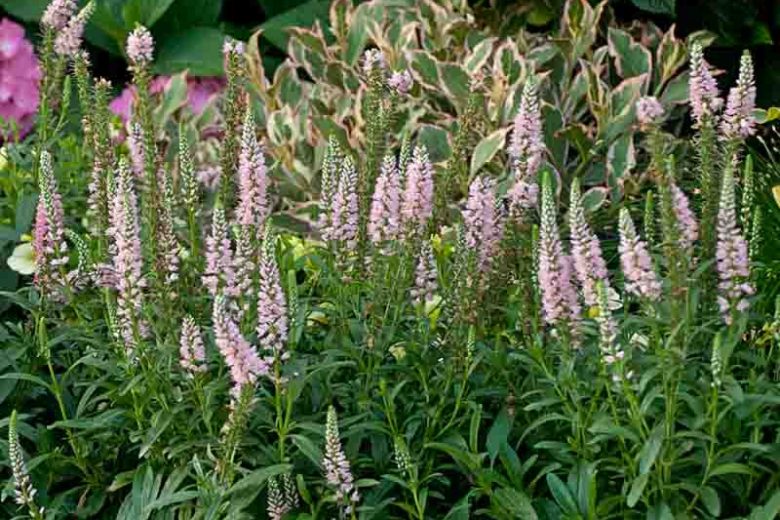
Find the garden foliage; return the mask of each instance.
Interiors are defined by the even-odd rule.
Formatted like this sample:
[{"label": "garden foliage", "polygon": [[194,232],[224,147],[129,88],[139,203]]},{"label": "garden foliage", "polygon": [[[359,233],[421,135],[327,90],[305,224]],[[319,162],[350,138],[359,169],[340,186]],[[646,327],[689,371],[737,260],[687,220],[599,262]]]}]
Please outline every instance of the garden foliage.
[{"label": "garden foliage", "polygon": [[[500,40],[473,32],[454,7],[426,2],[382,14],[381,2],[332,4],[333,44],[318,29],[294,31],[289,43],[291,59],[266,83],[253,44],[227,39],[220,48],[227,81],[220,105],[217,174],[203,184],[195,169],[199,133],[173,128],[151,92],[155,39],[139,24],[123,43],[135,89],[125,144],[112,138],[106,81],[93,78],[79,41],[93,7],[55,0],[43,26],[41,110],[30,155],[38,193],[31,232],[31,259],[17,254],[11,266],[33,279],[18,291],[3,293],[15,312],[0,328],[4,366],[1,378],[8,430],[4,513],[35,518],[205,519],[230,518],[543,518],[774,518],[780,511],[780,317],[752,271],[765,230],[756,203],[754,173],[743,144],[756,131],[754,79],[750,54],[741,60],[739,81],[723,96],[699,40],[689,46],[650,27],[639,41],[618,28],[608,32],[608,44],[594,49],[601,6],[570,0],[560,37],[549,42]],[[309,234],[282,232],[291,193],[277,163],[308,172]],[[82,147],[61,127],[70,99],[59,86],[73,81],[83,110]],[[690,141],[666,133],[689,107],[695,127]]]}]

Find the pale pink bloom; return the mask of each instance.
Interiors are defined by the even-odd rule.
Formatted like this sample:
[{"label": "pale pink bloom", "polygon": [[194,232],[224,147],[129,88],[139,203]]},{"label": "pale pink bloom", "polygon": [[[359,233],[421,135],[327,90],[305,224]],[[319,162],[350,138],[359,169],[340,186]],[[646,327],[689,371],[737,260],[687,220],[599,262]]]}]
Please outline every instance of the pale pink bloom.
[{"label": "pale pink bloom", "polygon": [[507,194],[509,205],[509,213],[513,219],[518,219],[526,212],[537,206],[539,190],[537,182],[530,182],[521,179],[516,181]]},{"label": "pale pink bloom", "polygon": [[413,85],[413,80],[411,75],[407,69],[402,71],[394,71],[390,76],[387,82],[389,88],[401,95],[407,94]]},{"label": "pale pink bloom", "polygon": [[622,269],[624,275],[626,292],[651,301],[657,301],[661,295],[661,285],[655,270],[645,242],[639,237],[627,208],[622,208],[619,221],[620,239],[619,249]]},{"label": "pale pink bloom", "polygon": [[571,257],[565,254],[561,242],[556,217],[556,209],[552,186],[547,182],[543,185],[542,194],[542,212],[539,245],[538,280],[541,292],[544,319],[547,324],[557,326],[564,324],[573,334],[580,317],[580,308],[576,291],[572,282],[572,262]]},{"label": "pale pink bloom", "polygon": [[365,74],[369,74],[374,68],[380,68],[384,69],[385,65],[385,60],[384,55],[381,50],[377,49],[369,49],[364,52],[363,57],[363,70]]},{"label": "pale pink bloom", "polygon": [[371,207],[368,226],[368,234],[371,242],[375,245],[398,238],[400,230],[400,174],[395,158],[391,155],[387,155],[384,160],[381,168],[381,172],[376,181]]},{"label": "pale pink bloom", "polygon": [[694,43],[691,51],[690,60],[689,99],[693,115],[697,125],[706,117],[714,116],[722,105],[722,100],[718,95],[718,91],[717,84],[713,76],[708,63],[704,58],[703,49],[700,43]]},{"label": "pale pink bloom", "polygon": [[179,269],[180,265],[179,252],[180,248],[174,227],[174,195],[172,182],[167,172],[161,169],[158,173],[158,187],[162,194],[162,202],[158,213],[159,237],[159,253],[162,257],[160,265],[163,271],[164,277],[163,281],[169,286],[179,279]]},{"label": "pale pink bloom", "polygon": [[224,41],[222,50],[224,55],[236,54],[237,55],[243,55],[245,51],[245,45],[243,42],[234,39],[228,36]]},{"label": "pale pink bloom", "polygon": [[218,186],[221,175],[221,169],[217,166],[207,166],[197,171],[196,175],[198,180],[208,191],[215,191]]},{"label": "pale pink bloom", "polygon": [[730,89],[726,106],[721,125],[721,132],[724,138],[729,139],[745,138],[754,134],[756,123],[753,113],[756,101],[756,91],[752,59],[750,55],[746,50],[741,59],[739,75],[736,86]]},{"label": "pale pink bloom", "polygon": [[689,200],[683,191],[675,184],[671,182],[671,188],[674,212],[676,217],[680,234],[679,241],[680,247],[685,251],[691,252],[694,243],[698,237],[698,225],[694,214],[690,207]]},{"label": "pale pink bloom", "polygon": [[230,296],[235,296],[236,278],[234,268],[233,254],[228,225],[224,210],[221,206],[216,206],[213,211],[211,233],[206,240],[206,249],[205,253],[206,265],[202,280],[204,285],[212,296],[225,292]]},{"label": "pale pink bloom", "polygon": [[476,177],[469,187],[469,194],[463,214],[466,234],[465,238],[467,246],[476,253],[477,265],[480,272],[486,273],[490,270],[492,263],[499,251],[501,241],[503,237],[503,215],[497,203],[494,182],[488,178]]},{"label": "pale pink bloom", "polygon": [[40,161],[39,185],[40,193],[36,211],[32,245],[35,255],[36,268],[34,278],[34,283],[41,293],[48,296],[52,295],[57,288],[66,284],[63,274],[62,266],[66,265],[69,259],[67,254],[68,246],[65,240],[64,215],[61,197],[58,192],[56,179],[54,175],[50,153],[42,150]]},{"label": "pale pink bloom", "polygon": [[284,351],[284,347],[288,334],[288,319],[286,298],[280,280],[280,276],[275,254],[274,235],[266,233],[262,251],[260,256],[259,267],[260,289],[258,295],[257,311],[258,317],[257,333],[260,346],[284,360],[290,354]]},{"label": "pale pink bloom", "polygon": [[438,284],[437,282],[438,274],[435,257],[430,242],[426,241],[423,245],[418,257],[415,272],[414,284],[410,290],[411,299],[415,305],[419,305],[428,301],[432,301],[437,290]]},{"label": "pale pink bloom", "polygon": [[419,145],[414,148],[412,156],[408,164],[405,179],[405,187],[402,195],[401,206],[401,225],[405,232],[415,236],[423,236],[433,213],[433,203],[434,191],[433,166],[430,160],[425,146]]},{"label": "pale pink bloom", "polygon": [[95,4],[91,0],[78,14],[70,19],[62,30],[57,33],[54,44],[54,50],[58,55],[73,58],[80,49],[86,24],[89,18],[95,10]]},{"label": "pale pink bloom", "polygon": [[136,121],[130,121],[130,130],[127,139],[127,143],[133,171],[139,179],[143,178],[146,165],[146,161],[145,138],[142,126]]},{"label": "pale pink bloom", "polygon": [[719,290],[718,303],[725,323],[730,325],[735,315],[748,309],[749,305],[748,297],[754,293],[754,288],[749,282],[750,269],[747,242],[740,230],[737,222],[734,179],[732,168],[726,168],[724,177],[719,209],[717,230],[718,240],[716,250],[717,269],[719,277]]},{"label": "pale pink bloom", "polygon": [[141,318],[143,307],[143,289],[146,285],[142,275],[143,261],[137,198],[133,184],[133,176],[124,158],[120,164],[109,215],[110,226],[107,232],[112,239],[112,269],[117,291],[117,316],[120,335],[128,352],[132,354],[140,337],[145,337],[146,327]]},{"label": "pale pink bloom", "polygon": [[536,175],[541,164],[545,148],[543,137],[541,111],[538,95],[538,86],[535,78],[529,78],[524,85],[518,112],[514,120],[508,151],[513,169],[517,180],[524,180],[531,183],[535,182]]},{"label": "pale pink bloom", "polygon": [[599,301],[598,285],[603,284],[605,290],[609,289],[608,271],[597,236],[592,231],[587,222],[582,201],[579,181],[575,180],[572,185],[569,212],[569,220],[572,254],[576,273],[586,305],[591,307],[597,305]]},{"label": "pale pink bloom", "polygon": [[664,116],[664,109],[659,100],[653,96],[643,96],[636,103],[636,115],[638,122],[642,125],[648,125],[659,121]]},{"label": "pale pink bloom", "polygon": [[69,20],[73,17],[78,6],[74,0],[53,0],[46,8],[41,18],[41,25],[48,28],[58,31],[64,29]]},{"label": "pale pink bloom", "polygon": [[247,110],[243,128],[238,170],[239,180],[239,200],[236,215],[237,223],[243,226],[252,226],[257,230],[263,229],[270,210],[268,199],[268,179],[263,151],[256,137],[256,129],[250,106]]},{"label": "pale pink bloom", "polygon": [[152,61],[154,52],[154,41],[152,35],[146,27],[139,25],[129,34],[126,43],[126,50],[128,58],[132,64],[136,66],[149,64]]},{"label": "pale pink bloom", "polygon": [[360,498],[353,477],[349,461],[346,457],[342,447],[339,432],[337,415],[334,407],[330,406],[327,413],[325,441],[325,451],[322,463],[327,483],[334,489],[337,501],[345,514],[351,514]]},{"label": "pale pink bloom", "polygon": [[241,334],[238,326],[229,312],[225,295],[220,294],[215,297],[212,318],[216,345],[230,371],[231,380],[233,385],[231,392],[234,399],[238,398],[243,388],[247,385],[254,386],[258,377],[268,375],[269,371],[268,363],[258,353],[255,347],[250,344]]},{"label": "pale pink bloom", "polygon": [[351,158],[347,157],[343,159],[339,175],[338,186],[331,202],[330,226],[327,235],[330,239],[345,247],[347,251],[353,251],[357,248],[359,214],[357,188],[357,172]]},{"label": "pale pink bloom", "polygon": [[209,369],[206,363],[206,357],[205,350],[200,330],[195,321],[190,315],[186,315],[183,321],[180,342],[180,365],[186,371],[192,374],[199,372],[205,372]]}]

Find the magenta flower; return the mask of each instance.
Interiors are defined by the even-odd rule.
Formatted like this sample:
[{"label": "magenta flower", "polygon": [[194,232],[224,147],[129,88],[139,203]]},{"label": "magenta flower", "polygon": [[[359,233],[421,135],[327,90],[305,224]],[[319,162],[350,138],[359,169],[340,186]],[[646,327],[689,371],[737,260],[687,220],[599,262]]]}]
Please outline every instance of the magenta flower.
[{"label": "magenta flower", "polygon": [[653,96],[643,96],[636,103],[636,115],[638,122],[642,125],[648,125],[659,121],[664,116],[664,110],[659,100]]},{"label": "magenta flower", "polygon": [[543,138],[541,112],[538,95],[538,86],[535,78],[529,78],[524,86],[517,115],[514,120],[508,151],[511,161],[512,168],[515,172],[516,179],[528,182],[534,182],[537,173],[542,160],[545,148]]},{"label": "magenta flower", "polygon": [[263,229],[270,210],[268,199],[268,179],[263,151],[257,139],[254,120],[250,107],[248,107],[243,127],[238,169],[239,179],[239,200],[236,215],[237,223],[243,226],[252,226],[257,230]]},{"label": "magenta flower", "polygon": [[61,287],[66,283],[63,273],[62,266],[66,265],[69,259],[67,253],[68,247],[64,236],[65,232],[61,197],[58,192],[56,180],[54,176],[50,153],[42,150],[40,161],[40,170],[39,185],[40,193],[36,211],[33,233],[33,247],[36,267],[34,279],[34,283],[42,295],[52,296],[56,288]]},{"label": "magenta flower", "polygon": [[375,246],[398,238],[400,229],[400,174],[395,158],[391,155],[387,155],[384,160],[381,168],[381,172],[376,181],[371,207],[368,226],[368,234],[371,241]]},{"label": "magenta flower", "polygon": [[405,232],[418,237],[423,235],[433,212],[434,183],[433,176],[433,166],[430,161],[426,148],[422,145],[418,145],[414,149],[412,156],[407,166],[405,185],[401,202],[401,223]]},{"label": "magenta flower", "polygon": [[146,27],[139,25],[128,35],[126,43],[126,51],[128,58],[133,66],[138,66],[147,65],[152,62],[154,51],[154,41],[152,35]]},{"label": "magenta flower", "polygon": [[206,265],[202,280],[204,285],[212,296],[224,293],[230,296],[236,296],[235,284],[236,280],[232,248],[227,221],[224,210],[221,206],[216,206],[213,211],[211,232],[206,241],[206,249],[205,253]]},{"label": "magenta flower", "polygon": [[0,140],[10,139],[15,129],[23,137],[32,127],[34,115],[38,107],[39,97],[39,84],[41,77],[41,72],[31,43],[24,38],[24,29],[19,25],[8,19],[3,19],[0,23],[0,119],[2,123],[0,130]]},{"label": "magenta flower", "polygon": [[183,321],[180,342],[180,364],[183,369],[191,374],[207,371],[206,358],[205,350],[200,330],[195,321],[190,315],[186,315]]},{"label": "magenta flower", "polygon": [[416,305],[423,304],[428,301],[432,301],[437,290],[438,284],[437,282],[438,274],[435,257],[430,242],[426,241],[423,244],[416,264],[414,284],[410,291],[412,302]]},{"label": "magenta flower", "polygon": [[466,234],[465,238],[467,246],[475,252],[479,271],[484,274],[490,270],[492,262],[498,254],[503,233],[503,216],[498,206],[493,181],[487,178],[477,177],[470,185],[468,198],[463,213]]},{"label": "magenta flower", "polygon": [[620,240],[619,249],[622,268],[625,280],[625,288],[626,292],[651,301],[657,301],[661,295],[661,285],[648,252],[646,243],[639,237],[627,208],[621,208],[619,220]]},{"label": "magenta flower", "polygon": [[143,307],[143,290],[145,283],[142,274],[143,261],[141,244],[137,197],[133,185],[133,176],[126,161],[122,158],[119,165],[119,171],[111,203],[109,236],[112,237],[112,269],[117,291],[117,316],[119,333],[129,354],[133,353],[139,339],[146,335],[146,327],[141,318]]},{"label": "magenta flower", "polygon": [[543,316],[546,323],[553,326],[565,325],[572,334],[580,317],[580,308],[576,292],[572,282],[572,259],[564,253],[560,239],[556,217],[556,208],[552,186],[548,177],[542,188],[542,212],[540,233],[538,279],[542,296]]},{"label": "magenta flower", "polygon": [[719,98],[717,84],[713,76],[708,63],[704,58],[703,49],[700,43],[696,42],[692,45],[690,59],[689,99],[691,106],[692,112],[697,125],[701,124],[704,118],[714,116],[722,105],[722,99]]},{"label": "magenta flower", "polygon": [[41,26],[57,31],[64,29],[68,22],[74,15],[78,6],[74,0],[53,0],[46,8],[41,19]]},{"label": "magenta flower", "polygon": [[582,290],[583,297],[587,306],[592,307],[598,305],[599,298],[598,291],[599,284],[603,285],[605,290],[609,291],[609,283],[607,266],[602,254],[600,243],[597,237],[591,230],[586,220],[581,194],[579,180],[575,180],[572,185],[570,195],[569,220],[572,253],[575,271]]},{"label": "magenta flower", "polygon": [[672,182],[670,187],[672,194],[674,211],[677,221],[680,234],[679,241],[680,247],[685,251],[691,252],[694,243],[698,237],[698,225],[694,214],[690,207],[689,201],[686,195],[677,185]]},{"label": "magenta flower", "polygon": [[270,232],[266,232],[262,251],[260,256],[259,267],[260,287],[257,306],[258,322],[257,328],[258,340],[261,346],[282,360],[288,357],[289,353],[284,351],[284,347],[288,334],[288,319],[286,298],[280,282],[280,276],[275,254],[275,238]]},{"label": "magenta flower", "polygon": [[58,55],[73,58],[80,49],[86,24],[89,18],[95,10],[95,3],[91,1],[75,16],[71,17],[63,29],[57,33],[54,44],[54,50]]},{"label": "magenta flower", "polygon": [[756,123],[753,113],[756,101],[756,91],[752,59],[750,55],[746,50],[741,59],[739,75],[736,86],[730,89],[726,106],[721,125],[721,132],[726,139],[746,138],[754,134]]},{"label": "magenta flower", "polygon": [[718,218],[717,230],[718,240],[716,250],[717,269],[719,277],[719,291],[718,302],[725,324],[730,325],[737,313],[741,313],[748,309],[749,305],[748,297],[755,292],[748,280],[750,267],[749,263],[747,242],[740,230],[737,221],[735,197],[735,183],[732,168],[725,168]]},{"label": "magenta flower", "polygon": [[231,392],[234,400],[238,399],[242,389],[247,385],[254,385],[258,377],[268,375],[269,371],[268,363],[258,355],[256,348],[249,343],[241,334],[238,326],[229,312],[225,295],[219,294],[215,298],[212,316],[215,340],[218,349],[223,357],[231,375],[231,380],[233,384]]},{"label": "magenta flower", "polygon": [[338,185],[331,203],[330,227],[327,233],[328,238],[345,247],[347,251],[354,251],[357,246],[359,214],[357,188],[357,172],[351,158],[345,157],[342,162],[339,174]]},{"label": "magenta flower", "polygon": [[342,448],[339,432],[337,415],[334,407],[330,406],[327,413],[325,441],[325,452],[322,463],[327,483],[334,489],[337,501],[346,515],[351,514],[360,497],[355,485],[349,462]]}]

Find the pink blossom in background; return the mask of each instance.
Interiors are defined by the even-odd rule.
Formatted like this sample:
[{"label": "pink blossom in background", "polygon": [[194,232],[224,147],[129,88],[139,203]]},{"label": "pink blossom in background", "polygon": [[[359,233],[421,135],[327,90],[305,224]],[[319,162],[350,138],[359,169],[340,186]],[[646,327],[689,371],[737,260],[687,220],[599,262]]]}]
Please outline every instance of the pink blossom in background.
[{"label": "pink blossom in background", "polygon": [[38,91],[41,74],[38,62],[31,43],[24,36],[24,29],[18,24],[5,18],[0,23],[0,117],[4,123],[0,130],[0,140],[7,140],[12,136],[11,125],[15,124],[21,137],[25,135],[32,128],[33,118],[38,106]]},{"label": "pink blossom in background", "polygon": [[[224,79],[213,77],[201,78],[187,77],[187,99],[189,108],[196,115],[200,115],[210,101],[221,93],[224,87]],[[113,113],[119,115],[125,124],[130,118],[132,109],[132,104],[136,94],[135,86],[127,86],[110,104],[110,108]],[[171,76],[156,76],[150,84],[150,92],[153,96],[162,94],[170,87]]]}]

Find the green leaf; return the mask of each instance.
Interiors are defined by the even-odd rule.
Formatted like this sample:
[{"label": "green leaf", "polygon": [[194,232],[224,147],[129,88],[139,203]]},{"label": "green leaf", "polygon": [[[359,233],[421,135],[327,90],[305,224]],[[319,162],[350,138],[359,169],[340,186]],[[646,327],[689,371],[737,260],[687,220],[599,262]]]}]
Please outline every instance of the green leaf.
[{"label": "green leaf", "polygon": [[712,487],[706,486],[700,490],[700,496],[702,501],[710,514],[716,517],[720,516],[721,510],[721,504],[717,492]]},{"label": "green leaf", "polygon": [[657,427],[650,435],[639,454],[639,466],[640,474],[648,473],[652,467],[660,451],[663,438],[663,428]]},{"label": "green leaf", "polygon": [[217,29],[210,27],[195,27],[182,32],[169,35],[160,44],[160,49],[155,62],[155,71],[160,74],[173,74],[187,69],[194,76],[214,76],[221,75],[223,71],[223,59],[221,50],[224,39],[223,33]]},{"label": "green leaf", "polygon": [[629,34],[621,30],[610,27],[608,31],[609,53],[615,61],[618,74],[623,78],[627,78],[641,75],[650,72],[652,60],[650,52],[640,44],[634,41]]},{"label": "green leaf", "polygon": [[673,16],[675,15],[675,0],[632,0],[632,3],[638,8],[648,12]]},{"label": "green leaf", "polygon": [[710,476],[714,476],[730,474],[736,474],[753,475],[754,472],[747,466],[743,464],[737,463],[726,463],[716,467],[710,474]]},{"label": "green leaf", "polygon": [[173,2],[173,0],[129,0],[124,5],[122,9],[122,14],[126,29],[132,30],[137,23],[151,28],[166,12]]},{"label": "green leaf", "polygon": [[306,0],[256,0],[261,7],[267,18],[270,18],[281,14],[306,2]]},{"label": "green leaf", "polygon": [[562,480],[553,473],[548,473],[546,476],[546,480],[549,488],[556,502],[567,515],[575,515],[578,511],[576,503],[571,493]]},{"label": "green leaf", "polygon": [[476,146],[471,159],[470,173],[472,177],[486,164],[492,160],[496,153],[504,147],[507,135],[511,128],[504,128],[495,131],[481,140]]},{"label": "green leaf", "polygon": [[39,377],[24,373],[11,373],[0,375],[0,380],[14,380],[27,381],[44,387],[51,391],[52,390],[51,385]]},{"label": "green leaf", "polygon": [[457,501],[449,511],[444,518],[444,520],[469,520],[469,494]]},{"label": "green leaf", "polygon": [[286,29],[290,27],[311,27],[318,19],[322,22],[326,22],[328,18],[330,1],[326,0],[308,0],[310,1],[297,6],[269,19],[260,26],[264,38],[275,46],[284,51],[286,50],[289,36]]},{"label": "green leaf", "polygon": [[18,233],[24,233],[30,230],[37,204],[37,194],[27,194],[21,196],[17,203],[15,215],[15,228]]},{"label": "green leaf", "polygon": [[780,491],[778,489],[764,506],[760,506],[754,509],[751,513],[749,520],[774,520],[780,513]]},{"label": "green leaf", "polygon": [[501,488],[493,492],[491,499],[491,507],[513,518],[525,520],[537,520],[538,516],[532,505],[530,498],[523,492],[514,488]]},{"label": "green leaf", "polygon": [[451,156],[451,150],[450,145],[448,140],[449,134],[445,129],[431,125],[423,125],[418,133],[418,143],[426,146],[432,162],[439,162],[445,160]]},{"label": "green leaf", "polygon": [[645,473],[638,476],[632,483],[629,493],[627,497],[627,506],[632,509],[637,503],[641,497],[649,478],[649,473]]},{"label": "green leaf", "polygon": [[38,21],[41,17],[46,7],[50,2],[50,0],[0,0],[0,7],[6,10],[8,14],[23,21],[28,22]]},{"label": "green leaf", "polygon": [[303,435],[294,434],[289,437],[299,450],[317,467],[321,465],[323,457],[322,453],[315,443]]},{"label": "green leaf", "polygon": [[507,443],[507,440],[512,424],[510,417],[506,410],[507,409],[502,409],[495,419],[488,433],[486,444],[488,453],[492,462],[494,461],[501,447]]},{"label": "green leaf", "polygon": [[222,0],[174,0],[173,4],[167,9],[165,13],[155,25],[155,32],[162,34],[166,34],[179,32],[192,27],[203,26],[215,26],[217,23],[222,6]]}]

